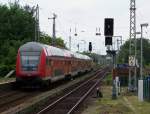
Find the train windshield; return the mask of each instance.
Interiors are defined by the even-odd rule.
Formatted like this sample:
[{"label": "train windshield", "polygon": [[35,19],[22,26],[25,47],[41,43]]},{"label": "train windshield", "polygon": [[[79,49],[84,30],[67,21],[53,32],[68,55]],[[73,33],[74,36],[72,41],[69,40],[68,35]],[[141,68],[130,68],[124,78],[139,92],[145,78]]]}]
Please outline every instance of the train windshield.
[{"label": "train windshield", "polygon": [[37,71],[40,58],[40,52],[22,52],[21,55],[21,62],[22,70],[25,71]]}]

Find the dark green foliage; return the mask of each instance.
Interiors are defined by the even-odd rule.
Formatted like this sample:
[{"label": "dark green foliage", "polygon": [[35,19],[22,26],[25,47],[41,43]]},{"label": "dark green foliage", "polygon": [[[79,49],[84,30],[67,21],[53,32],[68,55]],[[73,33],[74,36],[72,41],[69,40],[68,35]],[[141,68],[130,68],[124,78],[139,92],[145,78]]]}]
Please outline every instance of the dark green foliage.
[{"label": "dark green foliage", "polygon": [[[52,45],[52,38],[46,34],[45,33],[41,33],[40,38],[40,42],[48,45]],[[63,48],[67,49],[64,43],[64,42],[61,37],[57,37],[59,38],[56,38],[54,42],[55,42],[55,46],[59,48]]]},{"label": "dark green foliage", "polygon": [[0,15],[1,13],[0,20],[0,37],[1,41],[10,40],[18,40],[23,41],[23,40],[27,41],[31,41],[34,37],[34,18],[32,13],[27,11],[23,8],[16,4],[10,4],[9,7],[8,7],[4,5],[5,6],[0,6]]},{"label": "dark green foliage", "polygon": [[[7,6],[8,5],[0,5],[0,76],[3,76],[7,74],[11,69],[15,69],[15,65],[17,52],[20,46],[25,43],[30,41],[34,41],[35,31],[35,22],[34,13],[34,8],[33,8],[29,6],[25,6],[23,7],[16,3],[11,3]],[[40,33],[40,37],[39,41],[46,44],[50,45],[51,43],[51,37],[43,33]],[[63,41],[60,37],[56,40],[56,44],[64,48],[65,46]]]},{"label": "dark green foliage", "polygon": [[[129,49],[129,41],[126,41],[124,45],[122,46],[120,52],[119,50],[119,55],[118,62],[121,63],[128,63]],[[144,65],[149,65],[150,63],[150,40],[146,39],[143,39],[143,55]],[[140,63],[140,51],[141,45],[140,47],[141,41],[141,39],[137,39],[137,55],[138,63]],[[133,51],[131,52],[134,52],[134,48]],[[134,56],[134,53],[133,54]]]},{"label": "dark green foliage", "polygon": [[61,37],[58,37],[55,42],[56,42],[56,46],[60,48],[64,48],[67,49],[64,43],[64,42]]},{"label": "dark green foliage", "polygon": [[40,42],[45,44],[50,45],[52,41],[51,42],[51,37],[46,34],[42,33],[41,32],[40,38]]},{"label": "dark green foliage", "polygon": [[2,64],[1,66],[0,64],[0,70],[1,76],[5,75],[10,71],[13,69],[15,69],[15,65],[6,65]]},{"label": "dark green foliage", "polygon": [[15,64],[17,52],[19,46],[28,41],[32,41],[34,37],[34,19],[33,15],[32,8],[30,10],[21,6],[17,4],[9,4],[9,6],[4,5],[0,5],[0,15],[1,13],[0,20],[0,74],[3,75],[4,75],[10,71],[10,70],[15,68]]},{"label": "dark green foliage", "polygon": [[105,56],[104,55],[100,55],[95,53],[86,52],[82,52],[84,53],[80,53],[86,55],[92,58],[93,60],[93,62],[98,63],[99,63],[100,59],[103,59],[104,61]]}]

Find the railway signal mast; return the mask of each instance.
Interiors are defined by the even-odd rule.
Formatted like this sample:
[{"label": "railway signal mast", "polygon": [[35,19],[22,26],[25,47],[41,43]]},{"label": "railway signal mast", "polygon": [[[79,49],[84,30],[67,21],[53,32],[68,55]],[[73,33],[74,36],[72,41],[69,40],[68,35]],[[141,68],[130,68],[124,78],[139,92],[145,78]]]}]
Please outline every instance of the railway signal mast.
[{"label": "railway signal mast", "polygon": [[92,42],[89,42],[89,51],[91,54],[92,50]]},{"label": "railway signal mast", "polygon": [[53,30],[52,30],[53,32],[52,37],[53,35],[52,41],[52,45],[55,46],[56,33],[56,21],[55,21],[57,17],[58,16],[54,13],[53,12],[53,17],[51,18],[47,18],[49,19],[53,19]]},{"label": "railway signal mast", "polygon": [[[112,18],[105,18],[104,23],[104,29],[105,41],[105,45],[108,46],[107,54],[111,55],[113,59],[113,69],[115,69],[116,65],[116,50],[112,50],[114,49],[110,50],[111,45],[113,48],[112,36],[113,38],[114,32],[114,19]],[[115,79],[113,77],[113,81],[112,88],[113,86],[112,93],[112,99],[116,99],[117,98],[116,83]]]},{"label": "railway signal mast", "polygon": [[[130,66],[129,69],[129,81],[128,83],[129,91],[134,89],[132,88],[133,86],[135,91],[137,89],[136,86],[137,86],[136,82],[137,78],[136,80],[137,76],[136,78],[137,73],[137,69],[136,66],[137,68],[136,62],[136,3],[135,1],[137,0],[130,0],[130,38],[129,53],[129,59],[134,53],[134,58],[135,62],[134,63],[136,64],[132,65],[134,66],[134,76],[135,77],[131,76],[131,67],[133,66]],[[130,83],[133,82],[134,82],[134,84]],[[134,52],[131,51],[135,50]]]}]

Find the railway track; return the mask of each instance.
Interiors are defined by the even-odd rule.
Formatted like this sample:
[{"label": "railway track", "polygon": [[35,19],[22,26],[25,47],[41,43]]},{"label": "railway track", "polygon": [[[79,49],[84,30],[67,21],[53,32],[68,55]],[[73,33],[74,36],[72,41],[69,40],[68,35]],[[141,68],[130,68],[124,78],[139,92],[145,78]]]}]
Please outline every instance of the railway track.
[{"label": "railway track", "polygon": [[36,113],[39,114],[71,114],[75,112],[80,104],[82,103],[93,90],[100,82],[104,77],[106,74],[108,69],[105,69],[100,71],[96,74],[97,75],[93,77],[85,82],[80,84],[80,85],[76,87],[68,93],[63,96],[62,96],[54,101],[44,108],[38,112]]},{"label": "railway track", "polygon": [[[3,112],[7,110],[17,106],[21,104],[26,102],[26,101],[35,97],[36,96],[40,95],[40,94],[44,92],[42,91],[20,91],[8,90],[6,91],[1,91],[0,94],[0,112]],[[78,83],[83,83],[83,81],[79,81],[77,84],[72,86],[65,89],[64,89],[62,93],[67,92],[71,90],[73,90],[73,88],[78,86],[80,84]],[[68,82],[61,82],[61,84],[59,84],[57,83],[52,86],[49,91],[67,83]],[[62,96],[58,94],[59,95],[50,97],[52,99],[51,101],[52,103],[55,99],[56,100]],[[92,72],[87,75],[97,74],[96,73],[92,73]],[[86,80],[90,79],[88,78],[92,76],[90,76],[89,75],[86,79]],[[79,97],[75,97],[76,101]],[[95,81],[93,81],[94,83],[97,79],[95,78]],[[88,84],[86,85],[91,85],[92,87],[92,84]],[[98,70],[97,72],[99,72]],[[82,93],[84,93],[83,91]],[[31,114],[33,114],[32,112]]]},{"label": "railway track", "polygon": [[[44,92],[42,91],[36,90],[30,91],[26,90],[28,91],[16,90],[9,89],[11,88],[10,86],[8,90],[8,87],[5,92],[5,88],[2,88],[0,92],[0,112],[3,112],[16,106],[21,104],[34,97],[39,95],[40,94]],[[51,91],[51,90],[56,88],[67,83],[67,81],[62,81],[57,83],[56,83],[51,86],[51,88],[49,88],[49,91]],[[9,82],[8,84],[10,85]]]},{"label": "railway track", "polygon": [[40,94],[40,92],[30,92],[32,93],[27,92],[15,91],[11,91],[6,94],[0,96],[0,112],[2,112],[6,110],[10,109],[10,108],[20,104],[24,102],[30,98],[34,97],[36,95]]},{"label": "railway track", "polygon": [[[31,90],[29,89],[25,90],[27,89],[23,90],[25,89],[21,90],[23,89],[19,90],[12,90],[10,89],[6,91],[1,91],[0,94],[0,112],[2,112],[6,110],[21,104],[34,97],[39,95],[40,94],[44,92],[46,92],[46,90],[42,91],[44,90],[38,90],[37,88],[35,89],[31,89]],[[52,84],[51,89],[50,87],[48,91],[52,91],[51,90],[56,88],[68,82],[66,81],[61,81],[59,84],[57,83]]]}]

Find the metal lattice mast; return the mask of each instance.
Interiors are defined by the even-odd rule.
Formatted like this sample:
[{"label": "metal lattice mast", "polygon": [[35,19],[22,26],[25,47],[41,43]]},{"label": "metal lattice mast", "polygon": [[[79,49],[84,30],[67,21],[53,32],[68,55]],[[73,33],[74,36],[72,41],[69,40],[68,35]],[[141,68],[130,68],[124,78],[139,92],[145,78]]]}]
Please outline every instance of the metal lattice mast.
[{"label": "metal lattice mast", "polygon": [[[130,41],[129,52],[129,56],[132,56],[134,52],[132,52],[134,47],[135,47],[135,61],[136,61],[136,7],[135,0],[130,0]],[[131,75],[131,69],[129,66],[129,89],[131,89],[131,80],[133,79]],[[134,87],[136,87],[136,68],[135,66],[135,71],[134,76],[135,74],[134,79]],[[135,41],[134,44],[135,42],[135,44],[134,46],[133,41]],[[134,63],[136,64],[136,62]]]}]

